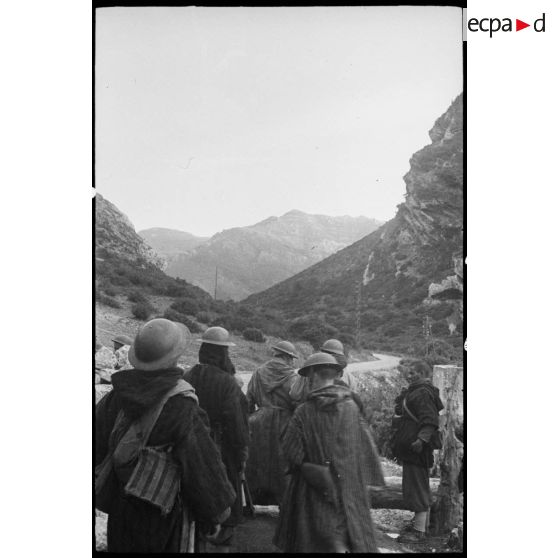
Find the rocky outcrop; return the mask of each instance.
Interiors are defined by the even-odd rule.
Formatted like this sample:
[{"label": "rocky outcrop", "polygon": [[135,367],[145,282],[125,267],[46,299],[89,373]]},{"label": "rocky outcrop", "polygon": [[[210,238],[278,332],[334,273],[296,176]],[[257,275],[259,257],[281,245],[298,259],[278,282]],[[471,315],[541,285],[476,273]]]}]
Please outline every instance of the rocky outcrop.
[{"label": "rocky outcrop", "polygon": [[365,217],[334,217],[307,214],[301,211],[293,210],[280,217],[271,217],[252,226],[228,229],[215,235],[206,242],[185,253],[165,253],[168,263],[167,274],[185,279],[213,294],[215,286],[215,274],[217,268],[217,298],[238,300],[266,288],[293,275],[363,237],[378,227],[381,222]]},{"label": "rocky outcrop", "polygon": [[[358,312],[363,339],[385,346],[397,346],[421,337],[423,321],[433,315],[433,330],[440,336],[450,336],[450,327],[445,320],[461,300],[462,284],[463,168],[463,108],[461,94],[453,102],[445,114],[436,121],[430,133],[431,142],[411,157],[409,170],[405,176],[406,195],[394,218],[369,235],[299,274],[263,292],[247,298],[248,303],[275,308],[291,319],[302,315],[319,316],[348,336],[355,333]],[[454,318],[453,333],[459,334],[460,318]],[[457,334],[449,340],[459,344]],[[446,302],[452,295],[451,304]]]},{"label": "rocky outcrop", "polygon": [[116,206],[104,198],[101,194],[97,193],[95,197],[95,227],[96,257],[103,259],[103,253],[108,252],[120,258],[135,262],[139,260],[150,263],[163,270],[166,264],[164,260],[136,233],[133,225],[127,216],[120,211]]}]

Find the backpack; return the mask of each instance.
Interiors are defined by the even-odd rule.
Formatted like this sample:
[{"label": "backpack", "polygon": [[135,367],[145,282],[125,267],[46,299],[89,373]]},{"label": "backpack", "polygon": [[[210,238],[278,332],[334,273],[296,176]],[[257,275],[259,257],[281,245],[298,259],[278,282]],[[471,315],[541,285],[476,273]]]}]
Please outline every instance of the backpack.
[{"label": "backpack", "polygon": [[[429,442],[428,443],[432,449],[441,449],[443,445],[442,443],[441,434],[437,427],[432,434]],[[406,397],[403,401],[403,409],[418,426],[419,421],[415,415],[411,412],[406,403]]]},{"label": "backpack", "polygon": [[125,484],[124,493],[146,501],[159,508],[164,516],[173,509],[180,485],[180,470],[172,456],[172,446],[162,447],[145,447],[151,433],[164,406],[170,397],[179,394],[197,400],[192,387],[183,380],[179,380],[176,385],[165,394],[162,399],[137,420],[132,423],[120,438],[116,440],[118,431],[122,429],[125,420],[123,410],[119,412],[109,439],[109,451],[103,462],[95,468],[95,507],[106,513],[110,513],[114,496],[118,489],[118,481]]}]

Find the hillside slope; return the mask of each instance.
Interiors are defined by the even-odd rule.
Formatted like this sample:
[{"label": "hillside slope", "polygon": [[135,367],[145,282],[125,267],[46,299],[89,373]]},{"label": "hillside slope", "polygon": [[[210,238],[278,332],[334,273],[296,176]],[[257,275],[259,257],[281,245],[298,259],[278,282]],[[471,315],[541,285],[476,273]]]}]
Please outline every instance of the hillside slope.
[{"label": "hillside slope", "polygon": [[365,343],[389,349],[407,350],[417,343],[424,345],[423,332],[425,326],[432,336],[459,348],[462,344],[462,279],[463,275],[462,244],[463,209],[463,108],[461,94],[436,122],[429,134],[432,142],[412,156],[409,171],[404,177],[406,188],[405,202],[399,206],[396,216],[371,234],[291,278],[262,292],[248,297],[245,302],[254,307],[275,309],[287,320],[297,319],[290,331],[297,331],[317,323],[333,326],[349,340],[357,333],[358,310],[360,297],[360,333]]},{"label": "hillside slope", "polygon": [[166,256],[168,264],[166,271],[169,275],[182,278],[214,294],[216,268],[218,273],[217,298],[238,300],[268,287],[291,276],[364,236],[377,228],[381,222],[364,217],[334,217],[307,214],[300,211],[293,210],[280,217],[271,217],[252,226],[228,229],[215,235],[209,240],[186,253],[177,253]]},{"label": "hillside slope", "polygon": [[164,257],[175,254],[188,252],[209,240],[209,237],[199,237],[187,232],[165,228],[152,228],[143,230],[137,232],[145,241],[152,248],[160,255]]}]

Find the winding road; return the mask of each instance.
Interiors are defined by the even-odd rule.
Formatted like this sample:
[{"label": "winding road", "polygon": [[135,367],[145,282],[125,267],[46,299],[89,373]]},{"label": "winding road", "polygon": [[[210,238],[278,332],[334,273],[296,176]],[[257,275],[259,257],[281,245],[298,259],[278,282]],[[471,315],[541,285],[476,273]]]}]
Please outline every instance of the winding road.
[{"label": "winding road", "polygon": [[[402,358],[389,355],[375,353],[374,355],[379,360],[358,362],[348,364],[347,368],[350,373],[357,373],[395,370],[401,359]],[[242,390],[245,394],[246,392],[248,384],[252,375],[252,371],[237,371],[236,376],[240,378],[243,382]]]},{"label": "winding road", "polygon": [[348,371],[353,372],[360,372],[395,369],[398,365],[401,359],[400,357],[375,353],[374,356],[380,360],[349,363],[347,367]]}]

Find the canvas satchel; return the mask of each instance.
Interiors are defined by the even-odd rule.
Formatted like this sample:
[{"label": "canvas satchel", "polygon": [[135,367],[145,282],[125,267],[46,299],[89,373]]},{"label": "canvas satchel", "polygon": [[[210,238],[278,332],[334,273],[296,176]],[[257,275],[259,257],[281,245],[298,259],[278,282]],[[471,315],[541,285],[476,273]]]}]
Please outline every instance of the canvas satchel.
[{"label": "canvas satchel", "polygon": [[111,449],[103,461],[95,470],[95,508],[110,514],[111,503],[118,489],[118,481],[125,483],[124,493],[151,503],[160,509],[163,514],[169,513],[174,505],[180,486],[180,471],[172,456],[172,446],[160,447],[145,447],[154,426],[164,406],[170,397],[178,394],[192,398],[197,402],[192,386],[182,379],[162,397],[156,405],[151,408],[138,420],[132,423],[116,443],[116,437],[125,419],[121,410],[118,415],[108,444]]},{"label": "canvas satchel", "polygon": [[303,462],[300,468],[302,476],[307,483],[321,494],[326,501],[334,503],[335,501],[336,490],[332,472],[330,467],[330,463],[326,461],[324,465],[317,464],[309,462]]},{"label": "canvas satchel", "polygon": [[128,431],[122,439],[114,453],[114,463],[117,474],[121,481],[125,482],[124,493],[129,496],[133,496],[158,507],[163,515],[169,514],[173,507],[180,488],[180,469],[172,455],[173,445],[153,447],[146,447],[147,442],[156,423],[168,399],[177,394],[193,398],[197,403],[197,398],[192,387],[181,378],[173,388],[166,393],[160,401],[137,421],[133,423]]}]

